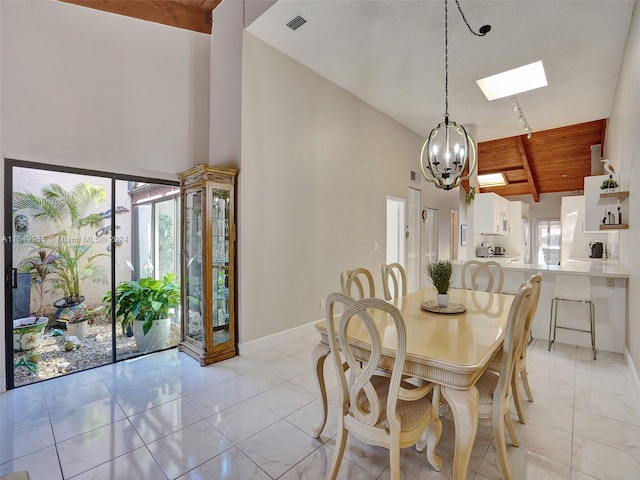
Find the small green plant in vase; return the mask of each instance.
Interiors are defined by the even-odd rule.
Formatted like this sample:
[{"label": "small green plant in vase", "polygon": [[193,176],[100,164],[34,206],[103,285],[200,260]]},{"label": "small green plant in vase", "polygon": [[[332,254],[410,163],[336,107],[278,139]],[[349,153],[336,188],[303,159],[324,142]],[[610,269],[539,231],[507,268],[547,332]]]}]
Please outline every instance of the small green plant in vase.
[{"label": "small green plant in vase", "polygon": [[448,304],[448,290],[452,287],[454,276],[453,265],[451,261],[447,260],[441,260],[427,264],[426,269],[426,275],[437,291],[437,302],[440,307],[446,307]]},{"label": "small green plant in vase", "polygon": [[618,187],[618,183],[610,174],[609,178],[604,179],[600,185],[600,189],[605,190],[612,190]]}]

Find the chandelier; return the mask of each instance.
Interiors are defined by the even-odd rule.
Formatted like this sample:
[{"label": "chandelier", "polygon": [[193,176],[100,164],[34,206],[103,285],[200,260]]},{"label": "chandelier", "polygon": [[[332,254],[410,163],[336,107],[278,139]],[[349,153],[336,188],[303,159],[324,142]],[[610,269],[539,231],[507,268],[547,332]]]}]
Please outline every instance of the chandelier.
[{"label": "chandelier", "polygon": [[[476,165],[476,159],[474,143],[463,126],[449,120],[448,103],[448,0],[445,0],[445,110],[444,121],[434,128],[422,146],[420,164],[422,172],[427,181],[434,183],[436,187],[446,190],[458,187],[462,181],[468,179],[475,169]],[[490,25],[483,25],[478,32],[473,31],[463,13],[458,0],[454,0],[464,21],[470,32],[477,36],[485,36],[491,29]],[[469,160],[469,154],[473,149],[472,162],[466,174],[465,169]]]}]

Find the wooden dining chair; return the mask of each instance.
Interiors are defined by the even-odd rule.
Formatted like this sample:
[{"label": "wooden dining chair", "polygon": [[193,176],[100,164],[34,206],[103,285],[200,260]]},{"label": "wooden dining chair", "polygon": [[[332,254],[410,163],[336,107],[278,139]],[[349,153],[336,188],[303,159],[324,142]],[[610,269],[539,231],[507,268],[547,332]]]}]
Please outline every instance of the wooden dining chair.
[{"label": "wooden dining chair", "polygon": [[[532,285],[532,290],[527,311],[522,340],[520,347],[520,353],[517,359],[512,381],[512,393],[520,423],[526,423],[523,405],[519,387],[518,378],[520,378],[529,402],[533,402],[533,398],[528,379],[528,375],[526,367],[527,346],[529,339],[533,320],[536,312],[540,294],[542,278],[540,274],[535,274],[530,276],[528,282]],[[492,361],[488,368],[496,373],[500,372],[502,360],[502,349]]]},{"label": "wooden dining chair", "polygon": [[504,278],[504,273],[500,264],[494,261],[488,261],[484,262],[475,260],[470,260],[464,263],[461,272],[461,281],[462,289],[499,293],[502,293]]},{"label": "wooden dining chair", "polygon": [[499,374],[487,369],[475,383],[479,393],[478,418],[491,418],[495,446],[499,463],[505,480],[512,480],[507,457],[505,431],[506,425],[512,445],[518,447],[518,441],[516,436],[510,411],[510,402],[512,391],[512,381],[519,356],[524,336],[524,328],[527,317],[532,290],[532,285],[527,282],[521,286],[513,301],[508,316]]},{"label": "wooden dining chair", "polygon": [[406,295],[407,291],[407,280],[405,271],[401,264],[397,263],[383,264],[381,268],[382,272],[382,281],[385,300],[396,300],[400,297]]},{"label": "wooden dining chair", "polygon": [[355,299],[370,298],[375,298],[375,286],[373,277],[370,271],[365,268],[356,268],[352,270],[345,270],[341,273],[340,278],[341,292],[346,295]]},{"label": "wooden dining chair", "polygon": [[[339,394],[338,405],[339,414],[336,444],[332,461],[327,473],[327,479],[336,480],[349,433],[366,443],[387,448],[390,453],[390,479],[396,480],[400,479],[400,448],[414,446],[427,429],[427,460],[436,471],[440,471],[443,461],[434,453],[442,428],[438,413],[439,387],[426,382],[419,386],[406,382],[402,374],[406,356],[407,340],[404,320],[398,308],[382,299],[368,298],[355,301],[341,294],[333,293],[326,300],[326,324],[330,353],[337,377]],[[347,333],[352,326],[365,333],[371,346],[369,361],[362,367],[355,357]],[[396,355],[390,376],[378,376],[375,369],[381,358],[383,338],[394,338]],[[337,325],[337,335],[334,326],[334,306],[337,302],[343,304],[345,308]],[[384,315],[389,319],[385,324],[385,332],[379,331],[371,316]],[[340,353],[341,351],[348,365],[349,379],[347,379]],[[395,336],[390,335],[386,328],[395,327]]]}]

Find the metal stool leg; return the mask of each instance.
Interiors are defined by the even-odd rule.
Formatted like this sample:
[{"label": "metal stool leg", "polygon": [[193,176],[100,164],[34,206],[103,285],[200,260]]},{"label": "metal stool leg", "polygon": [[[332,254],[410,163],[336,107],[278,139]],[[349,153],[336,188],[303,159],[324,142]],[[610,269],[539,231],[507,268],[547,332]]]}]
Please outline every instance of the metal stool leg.
[{"label": "metal stool leg", "polygon": [[[551,302],[550,321],[549,333],[548,342],[548,350],[549,352],[552,344],[555,340],[555,335],[556,331],[555,327],[557,315],[557,298],[553,298]],[[553,341],[551,334],[553,328]],[[554,308],[555,305],[555,310]]]},{"label": "metal stool leg", "polygon": [[590,314],[591,328],[592,350],[593,350],[594,360],[596,360],[597,353],[596,346],[595,335],[596,337],[595,326],[595,307],[593,303],[594,302],[589,302],[590,306]]}]

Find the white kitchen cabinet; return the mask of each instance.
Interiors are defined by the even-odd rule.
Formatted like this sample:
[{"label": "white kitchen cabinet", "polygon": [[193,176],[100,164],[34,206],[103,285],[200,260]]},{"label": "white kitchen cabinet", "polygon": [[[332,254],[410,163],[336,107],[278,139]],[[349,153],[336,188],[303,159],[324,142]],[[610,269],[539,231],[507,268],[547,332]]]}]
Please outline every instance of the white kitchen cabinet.
[{"label": "white kitchen cabinet", "polygon": [[475,196],[473,208],[474,230],[474,234],[483,234],[504,235],[510,233],[510,224],[509,220],[510,202],[506,199],[494,193],[480,193]]}]

